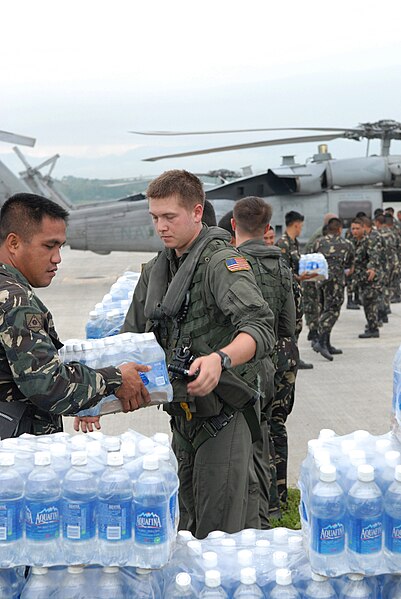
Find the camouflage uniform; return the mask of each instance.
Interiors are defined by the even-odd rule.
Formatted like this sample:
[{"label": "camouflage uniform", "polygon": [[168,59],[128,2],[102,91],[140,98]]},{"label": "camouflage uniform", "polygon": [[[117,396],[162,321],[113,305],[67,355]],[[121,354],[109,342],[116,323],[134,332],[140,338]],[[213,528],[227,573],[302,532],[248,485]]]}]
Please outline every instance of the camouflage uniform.
[{"label": "camouflage uniform", "polygon": [[374,246],[378,251],[380,259],[380,265],[381,277],[377,282],[379,286],[378,317],[379,321],[386,318],[390,302],[389,279],[389,262],[388,243],[386,237],[382,233],[382,229],[372,228],[368,235],[372,240]]},{"label": "camouflage uniform", "polygon": [[386,259],[387,257],[386,265],[383,270],[384,288],[384,298],[386,313],[390,312],[390,304],[392,295],[397,293],[397,282],[399,267],[399,246],[396,232],[391,227],[380,227],[380,233],[386,247]]},{"label": "camouflage uniform", "polygon": [[285,231],[281,238],[275,243],[280,249],[285,262],[292,272],[293,274],[293,290],[296,309],[296,337],[298,338],[302,330],[302,319],[304,312],[301,284],[296,280],[295,276],[298,276],[299,271],[300,251],[297,239],[292,239]]},{"label": "camouflage uniform", "polygon": [[[311,280],[302,282],[302,290],[305,320],[313,339],[318,330],[318,322],[321,309],[321,294],[316,282]],[[322,236],[323,227],[319,227],[305,245],[304,252],[306,254],[313,252],[313,247],[316,240]]]},{"label": "camouflage uniform", "polygon": [[[168,363],[174,359],[174,349],[190,346],[194,355],[207,355],[229,344],[238,332],[246,332],[254,338],[257,346],[255,358],[249,362],[223,373],[216,389],[205,397],[188,396],[186,380],[173,377],[174,400],[163,408],[170,414],[173,433],[173,448],[178,460],[180,520],[180,528],[190,529],[197,538],[204,538],[212,530],[218,529],[231,533],[241,530],[253,521],[253,527],[260,526],[259,512],[249,513],[249,477],[252,454],[251,432],[246,420],[246,412],[250,407],[256,419],[252,404],[244,406],[244,393],[236,393],[238,385],[251,391],[251,399],[256,397],[261,368],[260,361],[272,352],[275,342],[273,327],[273,315],[263,298],[248,263],[228,242],[229,234],[218,228],[204,226],[197,238],[181,257],[177,257],[175,251],[167,248],[145,266],[140,277],[122,330],[136,332],[153,331],[165,351]],[[215,435],[209,432],[217,421],[226,423]],[[234,408],[233,401],[241,402],[242,407]],[[258,483],[252,491],[259,497]]]},{"label": "camouflage uniform", "polygon": [[[377,245],[370,236],[364,236],[361,240],[356,239],[355,248],[355,277],[360,291],[366,318],[369,329],[373,331],[378,330],[378,319],[379,297],[381,286],[382,275],[380,251]],[[368,281],[367,269],[375,270],[375,276],[373,281]]]},{"label": "camouflage uniform", "polygon": [[[292,273],[281,258],[280,249],[273,246],[266,246],[262,240],[253,239],[245,242],[238,247],[238,251],[247,259],[251,266],[257,282],[264,298],[268,303],[274,315],[274,328],[276,337],[279,341],[283,337],[293,336],[295,332],[295,305],[292,290]],[[262,528],[269,528],[269,507],[277,508],[278,499],[276,463],[276,455],[271,431],[272,409],[276,412],[278,407],[274,399],[274,377],[275,369],[269,356],[266,366],[268,377],[264,386],[265,396],[261,402],[261,421],[262,439],[254,444],[254,461],[260,489],[260,499],[259,510]],[[274,364],[277,364],[277,356],[275,351],[274,356]]]},{"label": "camouflage uniform", "polygon": [[[355,293],[355,303],[359,301],[358,294],[358,289],[354,271],[346,278],[346,282],[347,294],[348,302],[352,304],[353,302],[353,297]],[[355,254],[355,247],[356,243],[355,238],[352,234],[350,227],[345,233],[345,239],[351,242],[353,246]]]},{"label": "camouflage uniform", "polygon": [[94,370],[78,363],[63,364],[59,359],[58,352],[62,345],[55,330],[52,316],[45,306],[34,293],[28,282],[20,272],[10,265],[0,264],[0,415],[7,414],[9,409],[21,410],[19,428],[10,434],[14,436],[27,432],[38,435],[62,431],[61,415],[72,415],[83,409],[92,407],[104,397],[113,393],[122,384],[122,376],[118,369],[111,367]]},{"label": "camouflage uniform", "polygon": [[318,325],[319,336],[325,333],[330,333],[339,316],[344,299],[345,275],[344,270],[352,266],[354,257],[353,246],[348,240],[344,239],[339,235],[330,233],[316,240],[313,247],[313,251],[322,253],[327,259],[329,278],[316,284],[321,291],[323,300],[323,306]]}]

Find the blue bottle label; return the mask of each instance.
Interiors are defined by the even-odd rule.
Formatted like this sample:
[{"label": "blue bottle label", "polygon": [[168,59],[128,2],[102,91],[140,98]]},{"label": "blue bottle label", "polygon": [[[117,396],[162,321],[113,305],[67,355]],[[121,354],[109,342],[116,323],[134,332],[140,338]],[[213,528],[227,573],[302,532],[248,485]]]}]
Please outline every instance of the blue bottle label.
[{"label": "blue bottle label", "polygon": [[23,501],[21,498],[16,500],[0,501],[0,542],[10,542],[19,540],[22,536],[23,522]]},{"label": "blue bottle label", "polygon": [[96,530],[95,507],[96,504],[94,500],[85,502],[70,501],[64,498],[62,505],[62,523],[63,537],[72,541],[83,541],[91,539],[95,536]]},{"label": "blue bottle label", "polygon": [[60,516],[59,501],[52,501],[46,502],[44,501],[38,502],[26,500],[25,512],[26,538],[36,541],[49,541],[59,538]]},{"label": "blue bottle label", "polygon": [[111,502],[100,500],[98,504],[98,517],[99,539],[110,541],[110,542],[127,540],[131,538],[131,517],[132,501]]},{"label": "blue bottle label", "polygon": [[349,546],[352,551],[361,554],[372,554],[380,551],[382,546],[382,538],[383,528],[382,519],[378,516],[371,518],[350,518],[350,531]]},{"label": "blue bottle label", "polygon": [[392,517],[386,514],[385,519],[385,545],[387,549],[391,552],[396,553],[401,553],[401,519]]},{"label": "blue bottle label", "polygon": [[156,387],[165,386],[169,381],[169,379],[166,367],[165,360],[161,361],[155,362],[151,364],[152,369],[147,374],[150,381]]},{"label": "blue bottle label", "polygon": [[311,522],[311,546],[314,551],[322,555],[335,555],[344,551],[345,545],[345,525],[342,519],[335,520],[326,518],[318,518],[312,515]]},{"label": "blue bottle label", "polygon": [[140,544],[149,545],[155,545],[167,542],[167,512],[166,505],[148,506],[145,507],[138,503],[134,502],[135,534],[135,541]]},{"label": "blue bottle label", "polygon": [[172,524],[173,530],[175,526],[176,511],[177,499],[177,493],[174,493],[170,498],[169,506],[170,516]]}]

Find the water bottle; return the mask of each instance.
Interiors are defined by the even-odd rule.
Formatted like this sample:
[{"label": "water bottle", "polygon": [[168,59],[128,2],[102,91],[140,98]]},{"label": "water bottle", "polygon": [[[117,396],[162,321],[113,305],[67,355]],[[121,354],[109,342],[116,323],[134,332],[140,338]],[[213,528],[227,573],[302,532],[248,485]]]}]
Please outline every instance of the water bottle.
[{"label": "water bottle", "polygon": [[198,595],[193,588],[191,584],[191,577],[188,573],[182,572],[177,574],[175,578],[175,585],[171,593],[169,593],[169,597],[176,599],[197,599]]},{"label": "water bottle", "polygon": [[257,582],[262,589],[268,581],[269,578],[271,550],[270,541],[266,539],[258,539],[255,544],[254,552],[254,565],[256,572]]},{"label": "water bottle", "polygon": [[263,599],[263,593],[259,586],[256,582],[256,572],[254,568],[248,567],[250,568],[242,568],[240,575],[240,584],[237,588],[233,596],[234,599]]},{"label": "water bottle", "polygon": [[302,599],[337,599],[337,594],[334,589],[329,579],[314,572],[311,572],[311,581],[307,586]]},{"label": "water bottle", "polygon": [[52,468],[56,473],[61,482],[70,467],[70,456],[68,455],[67,444],[59,442],[55,442],[49,447],[51,455],[51,464]]},{"label": "water bottle", "polygon": [[[221,584],[228,595],[231,596],[235,586],[236,580],[237,548],[235,539],[231,538],[222,538],[219,550],[219,563],[221,574]],[[262,568],[260,568],[261,573]]]},{"label": "water bottle", "polygon": [[340,599],[374,599],[374,595],[362,574],[348,574],[348,580],[345,584],[340,594]]},{"label": "water bottle", "polygon": [[155,447],[155,453],[159,460],[159,466],[167,487],[169,499],[170,529],[169,533],[171,536],[175,535],[175,531],[178,524],[179,517],[178,502],[178,495],[179,481],[178,476],[174,468],[170,463],[170,452],[169,448],[163,446]]},{"label": "water bottle", "polygon": [[385,463],[383,469],[379,473],[377,483],[381,490],[384,495],[390,485],[394,480],[395,469],[398,464],[400,464],[400,451],[389,451],[385,453]]},{"label": "water bottle", "polygon": [[161,599],[161,592],[156,580],[155,571],[138,568],[132,568],[128,567],[123,569],[121,573],[124,579],[126,596],[130,598],[141,599]]},{"label": "water bottle", "polygon": [[[98,581],[97,587],[90,599],[114,599],[125,599],[127,596],[124,590],[124,582],[122,576],[118,567],[112,566],[107,566],[102,568],[102,571]],[[88,595],[86,599],[89,599]]]},{"label": "water bottle", "polygon": [[0,573],[0,599],[18,599],[21,595],[13,593],[13,588],[11,587],[8,575],[9,570],[2,570]]},{"label": "water bottle", "polygon": [[383,499],[381,491],[374,481],[374,468],[369,465],[359,465],[358,470],[358,480],[350,490],[347,498],[349,522],[348,546],[349,562],[352,569],[369,574],[375,572],[381,558],[383,523]]},{"label": "water bottle", "polygon": [[134,516],[135,542],[138,566],[145,568],[161,568],[168,562],[170,551],[169,524],[169,493],[162,473],[159,468],[159,462],[157,456],[147,453],[143,458],[143,472],[139,477],[134,488],[133,510]]},{"label": "water bottle", "polygon": [[96,339],[100,337],[99,320],[99,315],[98,311],[94,310],[89,312],[89,319],[86,325],[86,339]]},{"label": "water bottle", "polygon": [[204,586],[202,590],[199,595],[200,599],[229,599],[227,594],[221,585],[221,578],[220,571],[216,570],[207,570],[205,573]]},{"label": "water bottle", "polygon": [[391,571],[401,571],[401,466],[397,465],[395,471],[395,480],[389,487],[384,497],[384,529],[385,539],[384,550],[388,566]]},{"label": "water bottle", "polygon": [[36,443],[32,443],[32,441],[22,440],[19,438],[7,438],[2,440],[1,445],[1,449],[5,452],[9,452],[14,454],[14,467],[25,482],[34,466],[34,455],[36,447]]},{"label": "water bottle", "polygon": [[83,566],[69,566],[59,586],[58,590],[54,595],[54,599],[88,599],[89,589],[87,589],[86,579]]},{"label": "water bottle", "polygon": [[26,540],[26,551],[27,563],[34,565],[57,564],[60,560],[60,554],[58,541],[60,532],[60,502],[61,490],[60,481],[57,475],[51,467],[51,457],[49,451],[35,452],[35,466],[27,480],[25,488],[25,518]]},{"label": "water bottle", "polygon": [[311,515],[310,554],[310,559],[312,568],[319,571],[323,571],[330,576],[337,575],[344,564],[345,546],[345,519],[346,503],[344,494],[336,479],[336,468],[330,465],[320,467],[320,481],[314,488],[311,495],[310,507]]},{"label": "water bottle", "polygon": [[302,526],[302,531],[306,538],[309,534],[309,496],[311,472],[314,461],[314,452],[316,447],[321,447],[321,441],[317,439],[308,440],[308,449],[306,457],[301,464],[300,475],[298,484],[301,494],[299,510]]},{"label": "water bottle", "polygon": [[278,527],[273,529],[273,543],[278,551],[288,551],[288,542],[289,534],[287,529],[282,527]]},{"label": "water bottle", "polygon": [[0,568],[8,568],[13,565],[23,563],[22,548],[23,522],[24,513],[23,508],[24,483],[22,478],[14,467],[15,459],[13,453],[0,452]]},{"label": "water bottle", "polygon": [[21,599],[48,599],[52,597],[56,589],[53,581],[49,573],[48,568],[44,567],[32,567],[26,584],[21,594]]},{"label": "water bottle", "polygon": [[87,466],[87,452],[72,452],[71,457],[71,468],[67,473],[62,484],[62,524],[64,559],[66,564],[88,564],[95,560],[96,545],[95,541],[96,533],[96,503],[97,495],[96,491],[97,483],[96,479]]},{"label": "water bottle", "polygon": [[393,391],[392,406],[393,412],[396,416],[398,423],[401,424],[401,344],[398,349],[394,358],[393,365]]},{"label": "water bottle", "polygon": [[290,569],[279,569],[276,573],[276,584],[271,591],[270,596],[271,599],[302,599],[298,592],[292,584],[292,577]]},{"label": "water bottle", "polygon": [[350,464],[346,474],[345,480],[343,480],[343,489],[347,494],[351,488],[355,483],[358,479],[358,469],[359,465],[366,464],[366,451],[359,449],[355,449],[350,451],[349,456]]},{"label": "water bottle", "polygon": [[98,513],[98,530],[100,561],[102,564],[123,566],[131,561],[132,544],[131,540],[132,486],[129,476],[123,468],[123,458],[120,451],[107,453],[107,466],[99,480],[97,509]]}]

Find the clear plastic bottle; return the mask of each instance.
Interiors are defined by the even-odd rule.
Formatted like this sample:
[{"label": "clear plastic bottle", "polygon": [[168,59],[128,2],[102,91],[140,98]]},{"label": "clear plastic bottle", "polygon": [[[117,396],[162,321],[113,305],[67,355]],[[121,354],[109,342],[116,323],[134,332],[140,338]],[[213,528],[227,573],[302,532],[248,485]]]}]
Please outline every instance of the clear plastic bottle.
[{"label": "clear plastic bottle", "polygon": [[263,593],[256,581],[256,572],[254,568],[251,567],[247,568],[243,568],[240,573],[240,584],[237,588],[233,596],[234,599],[263,599]]},{"label": "clear plastic bottle", "polygon": [[66,444],[61,442],[54,442],[49,447],[51,455],[51,465],[53,469],[56,473],[61,481],[62,481],[66,473],[70,467],[70,457],[68,453],[68,449]]},{"label": "clear plastic bottle", "polygon": [[96,505],[97,495],[96,491],[97,483],[96,479],[87,466],[87,452],[72,452],[71,457],[71,468],[67,473],[62,484],[62,525],[64,558],[66,564],[88,564],[94,561],[97,547],[96,541]]},{"label": "clear plastic bottle", "polygon": [[170,532],[171,536],[175,536],[176,527],[178,526],[179,517],[178,500],[179,479],[175,469],[170,462],[170,450],[166,447],[160,446],[155,448],[155,454],[159,460],[159,467],[166,484],[169,496],[169,509],[171,529]]},{"label": "clear plastic bottle", "polygon": [[99,321],[99,315],[98,311],[94,310],[89,312],[89,317],[88,321],[86,325],[86,339],[95,339],[99,338],[100,334]]},{"label": "clear plastic bottle", "polygon": [[159,462],[157,456],[150,454],[143,456],[143,470],[134,487],[134,496],[133,505],[136,553],[138,566],[145,568],[161,568],[169,561],[171,539],[169,535],[169,493],[162,473],[159,468]]},{"label": "clear plastic bottle", "polygon": [[367,583],[364,576],[361,574],[348,574],[348,579],[345,583],[343,588],[339,596],[339,599],[374,599],[374,595],[371,589]]},{"label": "clear plastic bottle", "polygon": [[204,586],[199,596],[200,599],[229,599],[227,594],[221,585],[221,575],[219,570],[207,570],[205,573]]},{"label": "clear plastic bottle", "polygon": [[270,599],[301,599],[301,596],[292,584],[292,577],[290,569],[279,569],[276,573],[276,584],[271,591],[270,595]]},{"label": "clear plastic bottle", "polygon": [[21,599],[48,599],[52,597],[56,589],[47,567],[33,567],[30,572],[27,582],[21,594]]},{"label": "clear plastic bottle", "polygon": [[8,574],[10,570],[2,570],[0,573],[0,599],[19,599],[20,595],[13,592],[14,591],[10,583]]},{"label": "clear plastic bottle", "polygon": [[390,485],[394,481],[394,477],[395,471],[396,466],[400,464],[401,455],[399,451],[390,450],[385,453],[384,460],[384,465],[383,470],[379,471],[377,479],[377,483],[381,490],[384,495]]},{"label": "clear plastic bottle", "polygon": [[383,497],[381,491],[374,481],[374,468],[369,465],[360,465],[358,469],[358,480],[350,490],[347,498],[348,512],[348,550],[349,562],[352,569],[371,574],[375,573],[381,558],[383,529]]},{"label": "clear plastic bottle", "polygon": [[54,599],[87,599],[89,593],[86,587],[86,580],[83,566],[69,566],[61,581],[58,590],[54,595]]},{"label": "clear plastic bottle", "polygon": [[112,566],[107,566],[102,568],[102,570],[98,580],[97,588],[93,594],[94,595],[93,599],[124,599],[128,597],[124,589],[124,581],[118,567]]},{"label": "clear plastic bottle", "polygon": [[25,519],[26,541],[25,547],[26,551],[27,563],[34,565],[50,565],[60,563],[59,537],[60,533],[60,502],[61,490],[60,479],[51,467],[51,457],[49,451],[35,452],[35,466],[27,480],[25,488]]},{"label": "clear plastic bottle", "polygon": [[337,594],[334,589],[328,577],[322,576],[312,571],[311,576],[311,580],[307,586],[302,599],[337,599]]},{"label": "clear plastic bottle", "polygon": [[359,465],[366,464],[366,451],[359,449],[355,449],[350,451],[349,455],[349,459],[350,463],[347,471],[345,479],[342,486],[346,494],[351,488],[358,478],[357,474]]},{"label": "clear plastic bottle", "polygon": [[191,582],[191,577],[188,573],[182,572],[177,574],[175,578],[175,585],[172,591],[169,595],[172,599],[197,599],[198,595],[193,588]]},{"label": "clear plastic bottle", "polygon": [[0,452],[0,567],[5,568],[24,563],[22,553],[23,519],[24,515],[23,506],[24,484],[23,480],[15,468],[15,459],[13,453]]},{"label": "clear plastic bottle", "polygon": [[395,355],[393,363],[393,389],[392,408],[397,420],[399,425],[401,424],[401,344]]},{"label": "clear plastic bottle", "polygon": [[122,566],[130,562],[132,558],[132,525],[131,521],[132,505],[132,482],[123,467],[123,457],[121,452],[108,452],[107,459],[107,466],[99,481],[97,509],[98,513],[98,531],[100,562],[104,565],[117,565]]},{"label": "clear plastic bottle", "polygon": [[385,536],[384,547],[384,551],[390,571],[401,571],[401,466],[397,465],[395,471],[395,477],[394,481],[387,490],[384,497],[384,532]]},{"label": "clear plastic bottle", "polygon": [[141,599],[161,599],[161,593],[156,580],[156,571],[138,568],[124,568],[122,572],[125,582],[126,596],[130,598]]},{"label": "clear plastic bottle", "polygon": [[312,568],[329,576],[335,576],[339,574],[344,563],[345,549],[345,538],[346,534],[345,523],[346,502],[344,494],[336,479],[336,468],[330,465],[320,467],[320,481],[314,488],[311,495],[310,507],[311,517],[310,552],[310,559]]}]

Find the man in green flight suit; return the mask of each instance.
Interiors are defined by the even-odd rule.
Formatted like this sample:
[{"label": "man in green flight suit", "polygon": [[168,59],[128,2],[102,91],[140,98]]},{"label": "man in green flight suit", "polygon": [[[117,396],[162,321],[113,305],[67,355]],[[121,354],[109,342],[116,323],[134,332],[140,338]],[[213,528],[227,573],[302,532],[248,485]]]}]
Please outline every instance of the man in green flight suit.
[{"label": "man in green flight suit", "polygon": [[[31,287],[47,287],[55,276],[61,259],[60,250],[66,240],[66,224],[68,213],[55,203],[43,197],[26,193],[13,195],[3,206],[0,215],[0,438],[18,436],[23,433],[48,434],[62,430],[61,415],[76,414],[79,410],[93,407],[104,397],[113,393],[122,400],[124,411],[132,411],[150,402],[149,395],[141,381],[138,372],[149,368],[132,363],[116,368],[112,366],[95,370],[76,362],[63,365],[57,353],[62,346],[54,327],[52,316],[46,307],[34,293]],[[81,426],[86,430],[86,422]]]},{"label": "man in green flight suit", "polygon": [[[273,314],[262,296],[248,263],[229,243],[229,235],[221,229],[202,225],[204,193],[200,180],[188,171],[172,170],[164,173],[151,182],[147,191],[150,212],[157,233],[166,247],[144,267],[122,330],[136,332],[153,331],[166,353],[167,360],[175,369],[172,381],[174,392],[173,402],[164,408],[170,414],[173,434],[173,447],[178,460],[180,487],[180,528],[186,528],[199,538],[204,538],[211,531],[217,529],[232,533],[243,529],[246,522],[257,521],[259,514],[248,514],[249,471],[252,457],[252,439],[260,434],[254,406],[259,397],[258,380],[261,368],[260,363],[274,348]],[[196,357],[191,363],[190,354]]]}]

